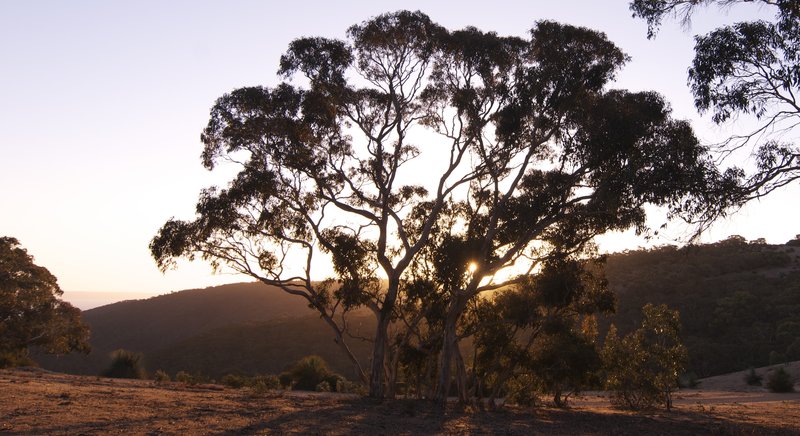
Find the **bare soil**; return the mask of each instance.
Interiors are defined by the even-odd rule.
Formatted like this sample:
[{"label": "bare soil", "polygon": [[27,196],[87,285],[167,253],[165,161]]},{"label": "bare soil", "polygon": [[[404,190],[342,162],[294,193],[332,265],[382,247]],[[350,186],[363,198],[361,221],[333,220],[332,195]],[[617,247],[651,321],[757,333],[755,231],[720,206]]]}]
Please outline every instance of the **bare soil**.
[{"label": "bare soil", "polygon": [[234,390],[215,385],[189,386],[173,383],[158,385],[151,381],[121,380],[67,375],[32,369],[0,370],[0,433],[12,435],[43,434],[237,434],[444,434],[496,434],[587,435],[654,434],[684,435],[707,434],[800,434],[800,394],[772,394],[766,392],[687,390],[676,393],[676,408],[671,412],[634,413],[611,408],[605,393],[590,393],[578,398],[565,410],[550,407],[522,408],[508,406],[496,412],[457,409],[453,406],[443,411],[424,401],[396,400],[377,402],[351,395],[274,391],[259,395],[247,389]]}]

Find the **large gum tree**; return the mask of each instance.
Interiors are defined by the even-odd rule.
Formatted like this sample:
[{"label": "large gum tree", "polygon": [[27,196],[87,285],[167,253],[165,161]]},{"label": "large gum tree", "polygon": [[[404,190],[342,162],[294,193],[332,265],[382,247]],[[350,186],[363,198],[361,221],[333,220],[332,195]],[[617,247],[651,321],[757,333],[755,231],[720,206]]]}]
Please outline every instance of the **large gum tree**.
[{"label": "large gum tree", "polygon": [[[194,220],[170,219],[152,240],[151,251],[162,270],[174,265],[176,258],[201,256],[216,266],[223,265],[306,299],[333,329],[337,340],[361,373],[374,398],[393,394],[394,372],[391,366],[392,328],[402,328],[405,293],[438,292],[444,303],[436,397],[443,402],[451,382],[453,362],[460,362],[456,329],[469,302],[481,294],[520,282],[519,273],[535,274],[544,262],[581,253],[594,236],[613,230],[646,229],[645,204],[668,206],[673,215],[693,219],[713,219],[735,198],[736,179],[717,173],[686,122],[671,119],[668,104],[656,93],[606,89],[627,57],[600,32],[547,21],[537,23],[526,38],[506,37],[472,28],[449,32],[419,12],[402,11],[382,15],[349,28],[347,40],[301,38],[292,42],[281,60],[280,76],[288,80],[276,86],[240,88],[218,99],[202,136],[204,165],[211,170],[221,161],[235,162],[242,169],[226,188],[202,191]],[[360,364],[347,345],[347,313],[363,306],[372,311],[376,320],[371,367]],[[330,260],[335,276],[323,281],[314,270],[320,257]],[[429,288],[415,286],[425,262],[432,262]]]}]

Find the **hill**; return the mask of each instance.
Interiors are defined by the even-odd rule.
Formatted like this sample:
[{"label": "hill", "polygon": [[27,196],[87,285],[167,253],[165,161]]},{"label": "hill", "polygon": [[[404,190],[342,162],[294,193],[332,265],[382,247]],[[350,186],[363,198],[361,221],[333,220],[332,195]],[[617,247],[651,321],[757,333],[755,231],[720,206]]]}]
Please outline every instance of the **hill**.
[{"label": "hill", "polygon": [[288,294],[277,288],[254,282],[228,285],[176,292],[143,300],[126,301],[101,307],[84,312],[84,318],[92,327],[93,337],[92,344],[101,348],[120,347],[148,351],[160,348],[210,329],[236,324],[270,321],[308,315],[313,313],[304,300]]},{"label": "hill", "polygon": [[665,304],[680,311],[685,343],[689,349],[690,369],[700,377],[704,377],[793,360],[800,360],[800,247],[793,241],[786,245],[768,245],[761,241],[747,242],[741,237],[733,237],[717,243],[679,248],[671,246],[613,254],[608,257],[606,268],[607,278],[618,299],[617,314],[606,321],[615,323],[621,332],[631,331],[640,322],[642,306],[647,303]]},{"label": "hill", "polygon": [[[735,237],[718,243],[680,248],[670,246],[612,254],[607,257],[606,271],[609,284],[618,297],[617,314],[602,321],[601,331],[611,323],[616,324],[622,334],[633,329],[640,323],[641,308],[645,303],[666,304],[681,311],[683,334],[690,356],[690,368],[699,378],[792,360],[800,360],[800,248],[796,245],[768,245],[759,241],[751,242]],[[90,356],[36,357],[46,369],[82,374],[97,374],[107,366],[109,352],[122,348],[142,353],[148,370],[164,369],[172,374],[179,370],[202,373],[215,378],[230,372],[255,373],[277,373],[301,357],[311,354],[321,354],[335,370],[349,377],[355,377],[351,365],[338,349],[328,328],[300,298],[259,283],[244,283],[202,289],[188,290],[142,300],[121,302],[82,312],[91,329],[93,352]],[[375,321],[367,312],[351,321],[370,337]],[[354,352],[368,362],[369,343],[353,341]]]},{"label": "hill", "polygon": [[[150,370],[162,368],[174,371],[189,368],[175,367],[172,363],[193,360],[192,369],[214,377],[220,374],[214,366],[200,365],[199,361],[217,363],[227,360],[219,350],[199,345],[204,342],[218,344],[226,343],[237,349],[236,355],[252,354],[255,348],[264,354],[253,355],[261,364],[247,364],[248,371],[263,372],[276,367],[282,367],[307,354],[319,353],[333,358],[333,335],[302,299],[261,283],[241,283],[208,288],[181,291],[142,300],[125,301],[85,311],[82,318],[90,325],[93,351],[89,356],[70,355],[57,357],[42,355],[34,356],[44,368],[78,374],[98,374],[108,366],[110,352],[122,348],[143,354],[146,367]],[[283,350],[296,350],[287,344],[300,338],[306,338],[307,351],[297,357],[297,352],[288,352],[284,355]],[[350,371],[350,366],[331,361],[335,369]],[[178,358],[176,349],[189,354],[184,358]],[[209,339],[229,335],[226,339]],[[267,349],[264,344],[272,344],[273,348]]]},{"label": "hill", "polygon": [[[259,373],[279,374],[302,357],[312,354],[320,355],[334,371],[351,379],[358,379],[358,374],[334,340],[330,328],[316,315],[301,317],[262,323],[229,326],[207,331],[147,354],[145,364],[149,368],[160,368],[172,374],[180,370],[207,375],[216,379],[228,373],[254,374]],[[374,318],[370,314],[364,313],[350,318],[353,335],[369,336],[375,328]],[[371,352],[371,344],[363,341],[351,341],[351,348],[362,363],[367,362]]]}]

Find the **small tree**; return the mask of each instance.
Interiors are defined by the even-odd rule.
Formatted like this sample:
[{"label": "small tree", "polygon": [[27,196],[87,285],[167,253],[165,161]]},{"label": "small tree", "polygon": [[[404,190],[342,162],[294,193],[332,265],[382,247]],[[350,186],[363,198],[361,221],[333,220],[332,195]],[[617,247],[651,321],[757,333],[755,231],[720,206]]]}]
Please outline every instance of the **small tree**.
[{"label": "small tree", "polygon": [[771,373],[766,384],[768,388],[771,392],[782,393],[794,392],[794,383],[791,376],[783,367],[780,367]]},{"label": "small tree", "polygon": [[16,365],[27,361],[29,347],[38,346],[47,353],[63,354],[75,351],[86,353],[90,351],[88,326],[81,320],[80,310],[59,299],[63,293],[57,283],[57,279],[46,268],[36,265],[33,258],[19,244],[17,239],[10,237],[0,237],[0,367]]},{"label": "small tree", "polygon": [[683,371],[688,360],[688,354],[680,339],[680,323],[678,310],[669,310],[666,305],[655,306],[648,304],[643,307],[643,321],[639,329],[620,340],[617,335],[616,327],[612,326],[606,338],[603,355],[607,377],[607,388],[613,391],[612,402],[620,406],[638,410],[652,407],[658,403],[670,410],[672,405],[672,393],[678,388],[678,377]]}]

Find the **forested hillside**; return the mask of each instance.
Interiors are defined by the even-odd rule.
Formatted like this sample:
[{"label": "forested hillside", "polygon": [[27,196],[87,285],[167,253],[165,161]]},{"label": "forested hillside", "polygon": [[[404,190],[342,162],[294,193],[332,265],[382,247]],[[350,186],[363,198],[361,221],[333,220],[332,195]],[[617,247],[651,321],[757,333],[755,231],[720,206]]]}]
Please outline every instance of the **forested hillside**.
[{"label": "forested hillside", "polygon": [[[151,355],[159,350],[170,350],[175,344],[218,328],[256,323],[276,322],[313,315],[305,301],[275,288],[258,283],[240,283],[202,289],[186,290],[142,300],[125,301],[85,311],[82,316],[91,329],[92,354],[86,356],[70,355],[61,357],[41,356],[35,357],[45,368],[80,374],[98,374],[109,362],[109,353],[120,348],[142,353],[148,369],[156,370],[161,362],[152,359]],[[242,341],[241,346],[245,347],[253,341]],[[326,327],[319,322],[320,329]]]},{"label": "forested hillside", "polygon": [[648,302],[665,304],[680,310],[685,344],[689,347],[690,369],[702,377],[790,360],[800,360],[800,240],[794,240],[785,245],[768,245],[761,241],[746,242],[742,237],[732,237],[719,243],[678,248],[672,246],[609,255],[606,268],[608,280],[618,299],[617,314],[611,319],[621,331],[629,331],[639,322],[641,307]]},{"label": "forested hillside", "polygon": [[[786,245],[768,245],[760,241],[750,242],[734,237],[719,243],[681,248],[671,246],[608,255],[606,271],[610,286],[618,296],[617,313],[601,321],[601,328],[613,322],[623,334],[639,324],[642,306],[647,303],[665,304],[680,310],[685,342],[689,349],[691,370],[701,377],[766,365],[785,360],[800,360],[800,240]],[[351,364],[333,341],[334,336],[324,322],[309,309],[304,300],[259,283],[244,283],[204,289],[183,291],[144,300],[122,302],[86,311],[82,315],[91,328],[93,352],[89,356],[37,357],[45,368],[74,373],[97,374],[109,363],[109,352],[121,348],[142,353],[147,370],[163,369],[172,374],[180,370],[216,377],[229,373],[277,373],[304,355],[318,354],[324,357],[336,371],[354,378]],[[350,323],[354,336],[368,336],[374,327],[374,318],[367,312],[353,315]],[[367,361],[369,343],[351,339],[356,354]]]},{"label": "forested hillside", "polygon": [[[228,326],[208,331],[157,350],[147,356],[148,366],[162,369],[172,374],[182,370],[192,373],[200,373],[217,379],[226,374],[278,374],[303,357],[313,354],[321,356],[334,371],[351,379],[357,379],[358,374],[346,356],[334,341],[330,328],[316,315],[311,314],[303,317],[267,322]],[[374,317],[366,313],[353,317],[350,323],[353,335],[368,336],[375,328]],[[371,343],[355,340],[348,343],[361,362],[366,362],[370,353]]]}]

